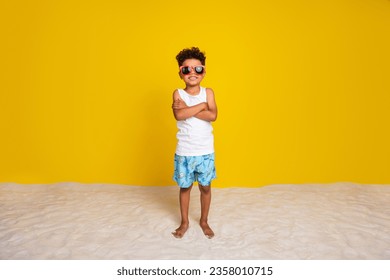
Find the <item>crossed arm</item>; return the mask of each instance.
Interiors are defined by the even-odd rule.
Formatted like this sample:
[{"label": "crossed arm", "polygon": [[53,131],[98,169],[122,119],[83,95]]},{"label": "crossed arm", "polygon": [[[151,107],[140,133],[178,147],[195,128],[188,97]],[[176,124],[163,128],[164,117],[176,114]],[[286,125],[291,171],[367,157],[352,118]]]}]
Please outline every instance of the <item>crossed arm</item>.
[{"label": "crossed arm", "polygon": [[195,117],[199,119],[211,122],[217,120],[217,108],[216,104],[213,90],[207,87],[206,91],[207,97],[207,101],[193,106],[187,106],[185,102],[181,99],[179,94],[177,90],[174,91],[173,96],[173,102],[172,107],[174,115],[176,120],[183,120],[187,119],[191,117]]}]

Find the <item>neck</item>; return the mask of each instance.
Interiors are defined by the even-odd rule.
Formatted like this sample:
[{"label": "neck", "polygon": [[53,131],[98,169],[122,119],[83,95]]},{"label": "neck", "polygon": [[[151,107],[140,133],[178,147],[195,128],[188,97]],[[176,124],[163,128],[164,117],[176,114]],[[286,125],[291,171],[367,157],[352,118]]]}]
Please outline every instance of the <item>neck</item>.
[{"label": "neck", "polygon": [[186,92],[190,94],[196,94],[200,92],[200,85],[193,86],[189,86],[187,85],[185,89]]}]

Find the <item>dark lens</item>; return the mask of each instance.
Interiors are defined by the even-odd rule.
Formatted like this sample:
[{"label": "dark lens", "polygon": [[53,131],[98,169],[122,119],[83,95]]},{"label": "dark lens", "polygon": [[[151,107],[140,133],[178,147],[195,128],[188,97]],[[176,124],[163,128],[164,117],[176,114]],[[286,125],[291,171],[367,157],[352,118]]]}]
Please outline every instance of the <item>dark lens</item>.
[{"label": "dark lens", "polygon": [[196,66],[195,68],[195,72],[198,74],[202,74],[204,70],[204,67],[202,66]]},{"label": "dark lens", "polygon": [[182,69],[181,70],[184,75],[191,73],[190,72],[190,68],[188,67],[182,67]]}]

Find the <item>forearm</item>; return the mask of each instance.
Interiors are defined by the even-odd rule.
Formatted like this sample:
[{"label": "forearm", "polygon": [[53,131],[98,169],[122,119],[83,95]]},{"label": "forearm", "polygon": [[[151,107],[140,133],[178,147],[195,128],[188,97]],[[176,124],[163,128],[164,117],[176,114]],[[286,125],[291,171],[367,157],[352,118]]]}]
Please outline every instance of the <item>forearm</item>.
[{"label": "forearm", "polygon": [[206,121],[212,122],[216,120],[217,118],[217,112],[213,110],[204,110],[195,115],[196,118]]},{"label": "forearm", "polygon": [[184,120],[195,116],[199,113],[207,109],[207,103],[201,103],[193,106],[180,109],[174,109],[174,115],[177,121],[178,120]]}]

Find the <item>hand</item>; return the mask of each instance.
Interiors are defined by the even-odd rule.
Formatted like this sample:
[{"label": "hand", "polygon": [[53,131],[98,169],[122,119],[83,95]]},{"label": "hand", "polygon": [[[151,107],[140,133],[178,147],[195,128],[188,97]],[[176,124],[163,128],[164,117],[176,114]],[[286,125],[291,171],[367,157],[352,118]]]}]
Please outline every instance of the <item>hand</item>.
[{"label": "hand", "polygon": [[174,109],[183,109],[188,107],[184,101],[180,99],[177,99],[173,102],[172,107]]}]

